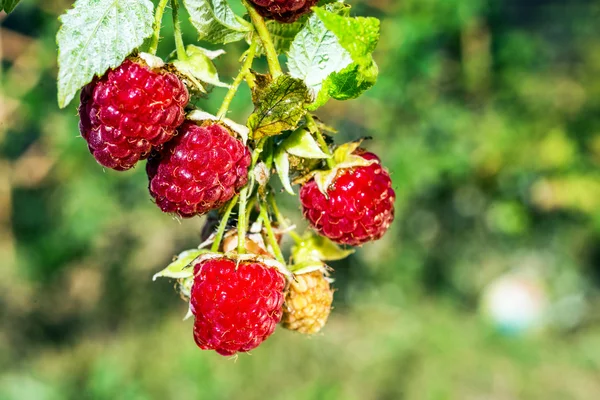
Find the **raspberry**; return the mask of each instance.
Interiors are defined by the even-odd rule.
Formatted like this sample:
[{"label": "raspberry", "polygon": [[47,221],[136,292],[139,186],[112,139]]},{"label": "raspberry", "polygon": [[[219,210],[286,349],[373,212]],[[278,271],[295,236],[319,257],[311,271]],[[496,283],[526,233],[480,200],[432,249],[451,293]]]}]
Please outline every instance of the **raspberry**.
[{"label": "raspberry", "polygon": [[317,0],[249,0],[255,5],[254,8],[264,17],[268,19],[273,19],[285,23],[290,23],[295,21],[301,16],[310,12],[312,7],[319,1]]},{"label": "raspberry", "polygon": [[189,100],[187,89],[175,75],[161,70],[154,70],[144,64],[127,59],[118,68],[108,71],[102,78],[97,78],[82,89],[79,109],[80,123],[80,131],[96,161],[106,167],[121,171],[130,169],[140,160],[148,156],[153,146],[160,146],[172,138],[176,129],[184,120],[184,109]]},{"label": "raspberry", "polygon": [[190,304],[190,308],[195,317],[194,330],[194,337],[197,344],[202,350],[215,350],[220,354],[226,356],[233,355],[237,352],[247,352],[257,347],[273,333],[277,323],[281,320],[286,280],[282,273],[275,268],[271,268],[258,261],[243,261],[239,262],[226,258],[203,260],[195,266],[195,275]]},{"label": "raspberry", "polygon": [[314,271],[306,274],[297,275],[291,284],[285,298],[284,311],[282,319],[282,324],[285,328],[297,331],[304,334],[314,334],[319,332],[324,326],[330,313],[333,299],[333,292],[330,288],[329,283],[321,271]]},{"label": "raspberry", "polygon": [[381,238],[388,229],[394,218],[394,207],[395,193],[391,186],[391,180],[387,171],[383,169],[377,156],[369,152],[356,153],[366,160],[375,160],[376,162],[368,166],[362,166],[345,169],[341,169],[332,183],[327,190],[327,197],[320,191],[313,178],[301,188],[300,196],[304,215],[314,229],[321,234],[338,243],[356,246]]},{"label": "raspberry", "polygon": [[150,157],[147,166],[147,173],[150,180],[149,191],[162,211],[176,213],[185,218],[203,214],[213,209],[219,208],[233,197],[248,182],[248,169],[251,163],[251,154],[239,139],[234,138],[226,128],[217,124],[212,124],[202,127],[186,121],[178,130],[178,135],[160,151]]}]

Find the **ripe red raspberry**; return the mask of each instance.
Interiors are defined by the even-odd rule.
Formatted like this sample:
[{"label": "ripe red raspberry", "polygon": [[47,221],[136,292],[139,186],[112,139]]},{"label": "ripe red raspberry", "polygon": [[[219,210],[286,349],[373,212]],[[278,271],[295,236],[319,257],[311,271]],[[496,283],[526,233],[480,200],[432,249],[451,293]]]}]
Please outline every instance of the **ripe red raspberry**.
[{"label": "ripe red raspberry", "polygon": [[187,89],[175,75],[159,69],[152,69],[147,65],[127,59],[118,68],[108,71],[102,78],[97,78],[82,89],[79,110],[81,134],[88,143],[89,150],[101,165],[120,171],[132,168],[138,161],[147,157],[152,147],[162,145],[173,137],[176,128],[184,122],[184,109],[189,100]]},{"label": "ripe red raspberry", "polygon": [[204,260],[195,266],[195,276],[191,294],[190,308],[195,317],[194,330],[194,337],[197,344],[202,350],[215,350],[220,354],[226,356],[233,355],[237,352],[246,352],[255,348],[270,336],[281,319],[283,310],[284,292],[286,281],[281,272],[258,261],[245,261],[239,262],[226,258]]},{"label": "ripe red raspberry", "polygon": [[226,128],[215,123],[202,127],[186,121],[178,130],[178,135],[159,152],[150,157],[147,164],[147,173],[150,181],[149,191],[162,211],[176,213],[185,218],[203,214],[213,209],[219,208],[232,198],[248,182],[248,169],[251,163],[251,156],[249,151],[240,140],[234,138]]},{"label": "ripe red raspberry", "polygon": [[321,234],[338,243],[356,246],[381,238],[388,229],[394,218],[394,207],[395,193],[391,186],[391,180],[387,171],[383,169],[377,156],[371,153],[365,152],[357,154],[365,159],[378,161],[368,166],[355,167],[348,169],[341,169],[333,182],[327,190],[327,197],[320,191],[314,179],[305,184],[301,189],[300,196],[304,215],[314,229]]},{"label": "ripe red raspberry", "polygon": [[317,0],[250,0],[255,6],[254,8],[264,17],[268,19],[273,19],[280,22],[289,23],[293,22],[303,15],[309,13],[311,8],[319,1]]}]

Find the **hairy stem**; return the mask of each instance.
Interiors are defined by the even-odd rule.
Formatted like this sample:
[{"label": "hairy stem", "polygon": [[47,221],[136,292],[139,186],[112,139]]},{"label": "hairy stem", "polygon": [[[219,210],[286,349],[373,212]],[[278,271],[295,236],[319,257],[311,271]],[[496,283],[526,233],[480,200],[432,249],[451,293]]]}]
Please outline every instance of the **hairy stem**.
[{"label": "hairy stem", "polygon": [[263,45],[269,67],[270,73],[274,79],[283,74],[272,39],[264,20],[260,14],[246,1],[243,1],[244,5],[248,11],[249,15],[257,33]]},{"label": "hairy stem", "polygon": [[148,51],[151,55],[156,55],[160,38],[160,33],[164,11],[169,0],[161,0],[156,9],[155,13],[155,17],[153,27],[153,34]]},{"label": "hairy stem", "polygon": [[273,231],[271,223],[268,215],[266,203],[262,202],[260,206],[260,215],[266,228],[268,241],[275,254],[276,259],[280,262],[285,265],[285,260]]},{"label": "hairy stem", "polygon": [[239,197],[238,222],[237,226],[238,236],[238,254],[244,254],[246,250],[245,246],[246,234],[248,229],[247,224],[248,222],[246,218],[246,208],[247,202],[248,186],[245,186],[241,191]]},{"label": "hairy stem", "polygon": [[177,54],[177,58],[182,61],[184,61],[188,59],[187,53],[186,53],[181,30],[179,18],[179,0],[171,0],[172,10],[172,16],[173,20],[175,41]]},{"label": "hairy stem", "polygon": [[[286,231],[290,226],[285,218],[281,213],[277,205],[275,197],[273,193],[269,193],[268,198],[269,204],[280,226]],[[289,234],[292,238],[296,244],[302,243],[302,238],[294,231],[288,231]]]},{"label": "hairy stem", "polygon": [[225,230],[231,213],[234,207],[238,200],[239,196],[240,195],[236,195],[229,203],[226,208],[219,225],[214,241],[211,248],[211,252],[218,252]]},{"label": "hairy stem", "polygon": [[227,113],[229,107],[241,83],[248,74],[254,60],[256,53],[258,42],[254,37],[246,54],[246,57],[240,71],[234,80],[234,81],[230,87],[218,112],[217,113],[217,117],[220,119],[224,117]]},{"label": "hairy stem", "polygon": [[[318,126],[316,122],[309,112],[305,117],[307,122],[307,126],[313,135],[314,134],[321,149],[324,153],[330,156],[332,155],[321,131]],[[331,169],[334,167],[334,161],[331,157],[326,159],[327,166]]]}]

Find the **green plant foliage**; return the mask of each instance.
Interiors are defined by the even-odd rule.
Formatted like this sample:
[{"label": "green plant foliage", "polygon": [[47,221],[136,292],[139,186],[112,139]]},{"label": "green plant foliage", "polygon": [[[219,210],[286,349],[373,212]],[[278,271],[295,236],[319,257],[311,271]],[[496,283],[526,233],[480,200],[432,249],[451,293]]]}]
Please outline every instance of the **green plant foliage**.
[{"label": "green plant foliage", "polygon": [[58,77],[58,101],[61,108],[66,107],[80,88],[91,81],[95,75],[101,75],[108,69],[118,66],[133,50],[141,45],[152,33],[152,2],[148,0],[142,0],[134,2],[123,0],[78,0],[70,10],[61,17],[62,25],[57,35],[59,72]]},{"label": "green plant foliage", "polygon": [[3,10],[7,13],[10,13],[16,6],[19,2],[21,0],[2,0],[2,2],[0,4],[0,11],[4,11]]},{"label": "green plant foliage", "polygon": [[248,32],[252,31],[252,26],[234,13],[226,0],[183,0],[185,6],[189,13],[191,22],[197,31],[199,40],[204,40],[212,43],[223,44],[242,40]]},{"label": "green plant foliage", "polygon": [[[316,96],[320,91],[323,83],[330,74],[343,70],[352,62],[351,55],[343,47],[333,31],[327,29],[325,25],[316,15],[312,15],[303,28],[295,37],[288,52],[288,66],[291,76],[303,80]],[[336,3],[336,12],[347,15],[348,9]]]},{"label": "green plant foliage", "polygon": [[250,128],[253,139],[260,139],[266,136],[278,135],[285,130],[290,130],[296,128],[302,117],[306,114],[305,105],[310,102],[310,96],[307,87],[301,80],[293,78],[287,75],[282,75],[271,82],[264,88],[257,88],[255,92],[255,110],[248,120],[248,127]]}]

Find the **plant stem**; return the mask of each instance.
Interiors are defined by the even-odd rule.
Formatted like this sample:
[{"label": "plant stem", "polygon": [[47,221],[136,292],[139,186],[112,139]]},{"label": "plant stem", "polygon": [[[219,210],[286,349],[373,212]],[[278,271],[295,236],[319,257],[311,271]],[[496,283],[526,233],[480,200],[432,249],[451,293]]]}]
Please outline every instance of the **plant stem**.
[{"label": "plant stem", "polygon": [[237,194],[233,199],[232,198],[226,208],[221,220],[213,243],[211,249],[212,252],[218,252],[228,221],[231,213],[234,207],[238,200],[239,196]]},{"label": "plant stem", "polygon": [[[307,126],[311,132],[315,135],[318,143],[322,151],[326,154],[330,156],[332,155],[330,150],[316,122],[311,114],[307,113],[305,117],[307,122]],[[326,159],[327,166],[331,169],[335,166],[334,161],[332,157]]]},{"label": "plant stem", "polygon": [[[278,222],[285,231],[290,227],[285,218],[281,213],[276,203],[275,196],[271,193],[269,193],[268,198],[269,204]],[[289,234],[292,238],[296,244],[302,243],[302,238],[294,231],[288,231]]]},{"label": "plant stem", "polygon": [[156,9],[155,14],[155,18],[153,26],[153,34],[148,51],[151,55],[156,55],[157,50],[160,37],[160,33],[164,11],[169,0],[161,0]]},{"label": "plant stem", "polygon": [[251,213],[253,209],[256,202],[256,195],[251,195],[247,203],[246,210],[246,220],[249,221],[250,221]]},{"label": "plant stem", "polygon": [[276,259],[280,262],[285,265],[286,263],[276,238],[273,231],[269,218],[267,210],[266,203],[262,202],[260,206],[260,214],[265,226],[267,233],[267,238],[269,243],[275,254]]},{"label": "plant stem", "polygon": [[238,236],[238,254],[244,254],[246,250],[245,245],[247,226],[246,212],[247,198],[248,186],[245,186],[241,191],[239,197],[238,222],[237,226]]},{"label": "plant stem", "polygon": [[217,117],[220,119],[224,117],[227,113],[229,107],[241,83],[244,79],[248,73],[251,67],[256,54],[258,42],[254,37],[247,52],[245,60],[238,74],[234,80],[228,91],[218,112],[217,113]]},{"label": "plant stem", "polygon": [[270,34],[263,18],[247,1],[243,1],[244,5],[248,11],[249,15],[257,33],[261,40],[263,45],[269,67],[270,73],[274,79],[283,74],[273,42]]},{"label": "plant stem", "polygon": [[177,58],[182,61],[184,61],[188,59],[187,53],[186,53],[181,30],[178,12],[179,10],[179,0],[171,0],[172,10],[172,16],[173,20],[175,41],[177,53]]}]

